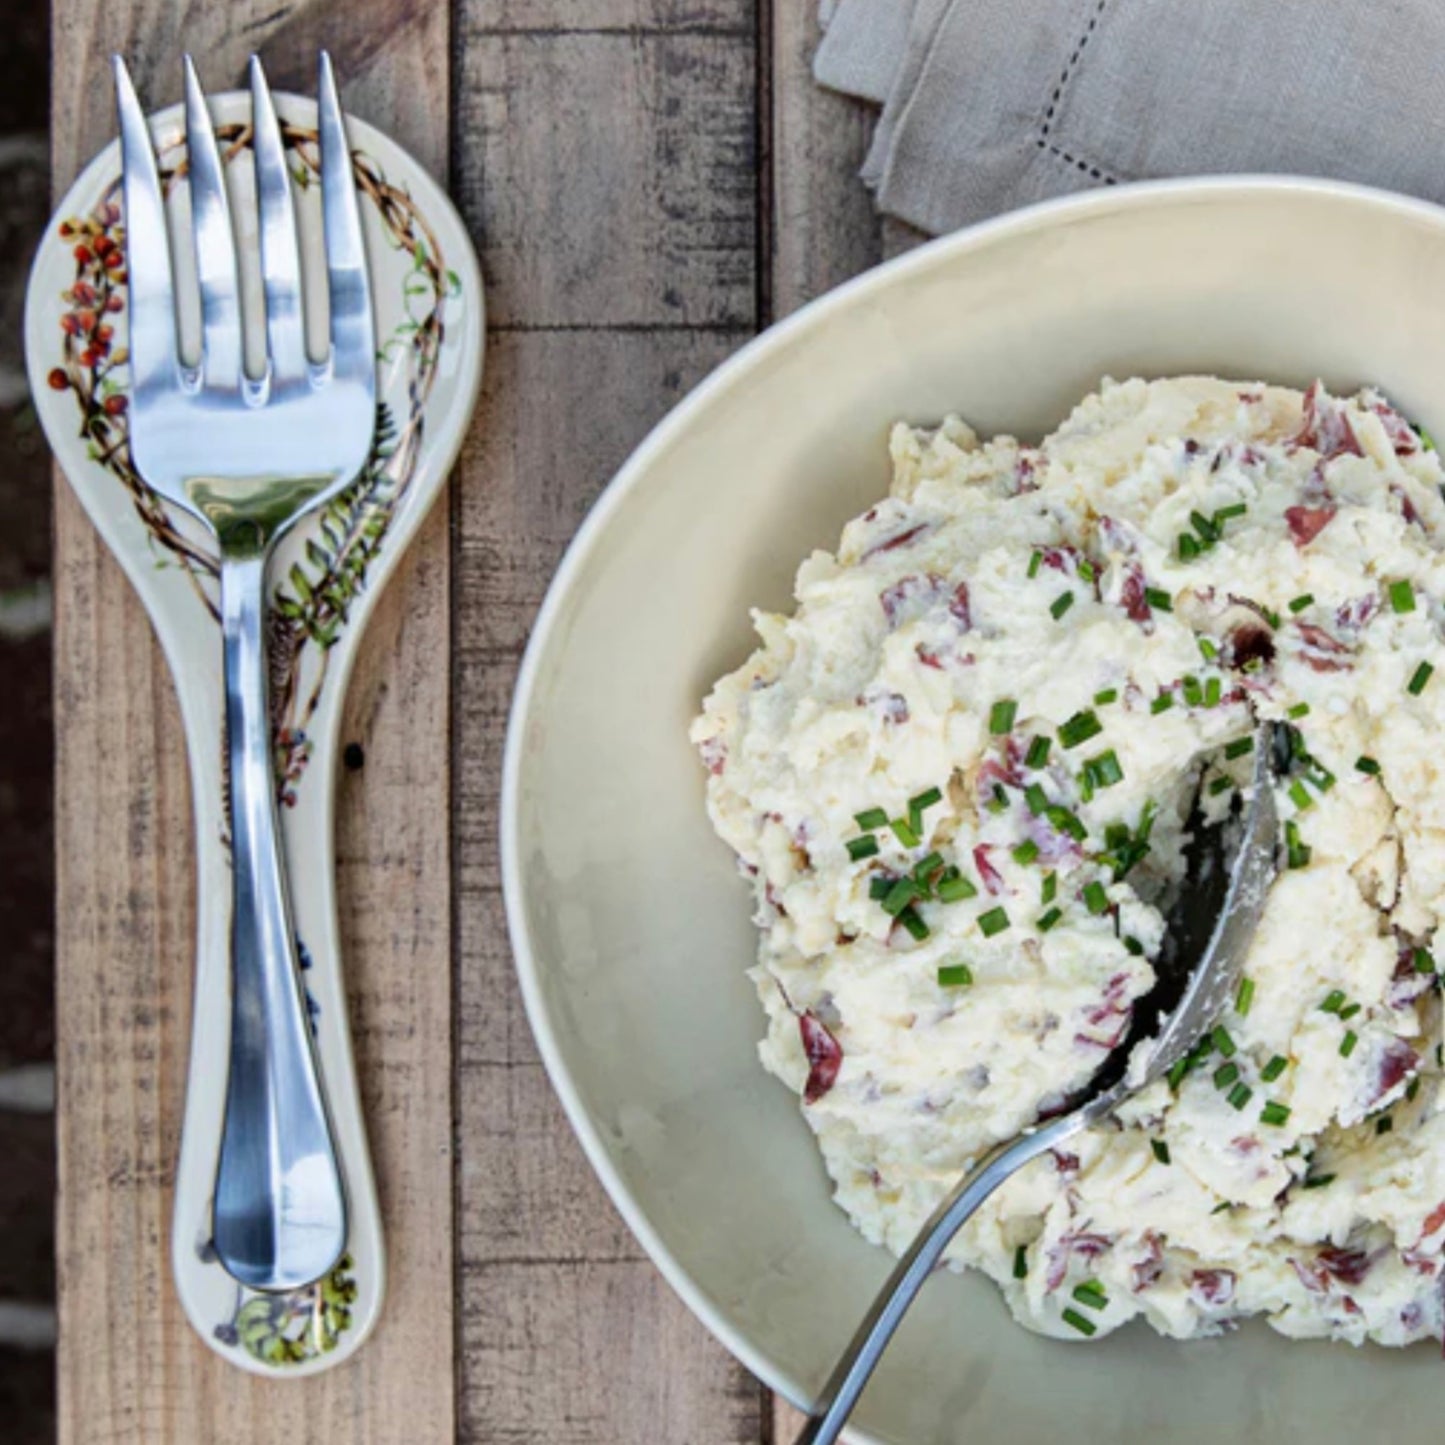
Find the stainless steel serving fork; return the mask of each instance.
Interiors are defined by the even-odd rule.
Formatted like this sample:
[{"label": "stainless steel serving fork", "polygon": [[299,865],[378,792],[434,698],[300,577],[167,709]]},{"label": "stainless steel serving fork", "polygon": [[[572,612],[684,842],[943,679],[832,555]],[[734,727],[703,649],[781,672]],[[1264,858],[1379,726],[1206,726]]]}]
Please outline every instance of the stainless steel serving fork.
[{"label": "stainless steel serving fork", "polygon": [[348,145],[330,63],[322,54],[319,79],[320,170],[329,297],[330,352],[320,361],[308,357],[303,316],[301,253],[280,126],[260,63],[251,61],[253,145],[265,314],[266,364],[260,376],[246,373],[238,256],[223,164],[204,96],[189,57],[185,63],[188,174],[202,347],[195,365],[183,358],[165,202],[148,125],[122,60],[115,59],[130,297],[130,446],[133,465],[153,491],[206,524],[218,545],[233,885],[231,943],[232,1013],[228,1082],[214,1198],[214,1245],[221,1263],[240,1282],[258,1290],[289,1290],[309,1284],[331,1269],[345,1248],[347,1225],[344,1187],[308,1024],[278,833],[277,796],[267,682],[266,571],[275,543],[294,523],[357,479],[372,445],[376,414],[375,347],[370,287]]}]

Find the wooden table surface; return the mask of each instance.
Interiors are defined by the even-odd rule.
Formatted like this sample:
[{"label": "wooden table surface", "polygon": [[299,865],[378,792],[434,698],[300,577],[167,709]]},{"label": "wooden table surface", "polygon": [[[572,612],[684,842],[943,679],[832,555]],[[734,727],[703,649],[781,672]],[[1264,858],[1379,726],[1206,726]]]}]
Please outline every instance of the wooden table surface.
[{"label": "wooden table surface", "polygon": [[241,84],[246,55],[259,50],[276,87],[311,91],[316,46],[332,49],[349,109],[391,133],[450,187],[482,255],[491,324],[482,401],[454,481],[384,598],[351,685],[345,739],[363,744],[366,766],[339,778],[339,883],[351,1011],[389,1239],[391,1290],[380,1328],[354,1361],[308,1381],[264,1383],[223,1364],[188,1329],[167,1266],[169,1218],[187,1048],[194,909],[188,792],[173,688],[140,606],[62,481],[56,503],[60,1438],[85,1445],[324,1440],[424,1445],[457,1439],[506,1445],[761,1445],[790,1438],[789,1414],[689,1316],[618,1219],[578,1151],[538,1061],[513,980],[494,842],[505,711],[530,624],[560,553],[607,479],[655,420],[754,332],[911,239],[880,227],[855,173],[868,138],[864,113],[811,83],[814,0],[54,0],[53,148],[56,196],[114,131],[106,57],[123,52],[152,108],[180,99],[180,52],[193,51],[212,90]]}]

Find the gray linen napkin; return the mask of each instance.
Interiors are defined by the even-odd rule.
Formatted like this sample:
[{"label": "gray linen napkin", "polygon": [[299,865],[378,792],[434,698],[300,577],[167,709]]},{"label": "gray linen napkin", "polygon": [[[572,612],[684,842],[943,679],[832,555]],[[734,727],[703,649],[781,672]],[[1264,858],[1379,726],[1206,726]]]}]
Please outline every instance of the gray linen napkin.
[{"label": "gray linen napkin", "polygon": [[880,209],[926,231],[941,232],[1042,198],[1118,181],[1198,173],[1281,172],[1349,178],[1445,203],[1445,0],[1058,0],[825,0],[826,29],[814,63],[818,82],[884,106],[862,176],[875,190]]}]

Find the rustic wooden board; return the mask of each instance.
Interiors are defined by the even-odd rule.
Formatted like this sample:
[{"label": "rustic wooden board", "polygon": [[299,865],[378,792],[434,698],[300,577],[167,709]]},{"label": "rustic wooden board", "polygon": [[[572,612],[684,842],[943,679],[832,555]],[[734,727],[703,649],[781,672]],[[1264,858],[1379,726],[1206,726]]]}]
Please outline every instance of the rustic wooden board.
[{"label": "rustic wooden board", "polygon": [[709,1445],[759,1445],[766,1428],[764,1391],[690,1317],[623,1227],[578,1150],[538,1062],[515,987],[498,888],[495,843],[500,746],[515,668],[552,568],[598,491],[655,419],[756,327],[755,15],[746,0],[683,6],[630,0],[465,0],[458,36],[458,195],[482,246],[494,327],[480,421],[464,463],[454,566],[457,593],[455,767],[457,799],[460,1205],[462,1438],[491,1442],[558,1441],[581,1445],[667,1440]]},{"label": "rustic wooden board", "polygon": [[[363,744],[366,766],[343,780],[338,807],[339,885],[348,989],[375,1159],[390,1236],[391,1290],[380,1330],[354,1362],[305,1382],[263,1383],[220,1361],[189,1331],[171,1287],[168,1255],[170,1196],[186,1061],[194,915],[189,809],[181,733],[169,679],[144,614],[62,480],[56,490],[55,708],[57,733],[60,1427],[63,1442],[163,1445],[327,1437],[381,1445],[454,1439],[449,945],[448,720],[449,553],[444,505],[425,527],[375,615],[352,685],[345,737]],[[270,0],[194,6],[179,0],[54,0],[53,153],[57,194],[113,131],[107,56],[124,52],[152,105],[179,97],[181,48],[193,50],[212,89],[237,84],[248,51],[260,48],[276,85],[311,91],[315,41],[323,35],[335,53],[348,105],[384,124],[440,175],[448,157],[446,8],[413,0],[356,0],[343,11]]]}]

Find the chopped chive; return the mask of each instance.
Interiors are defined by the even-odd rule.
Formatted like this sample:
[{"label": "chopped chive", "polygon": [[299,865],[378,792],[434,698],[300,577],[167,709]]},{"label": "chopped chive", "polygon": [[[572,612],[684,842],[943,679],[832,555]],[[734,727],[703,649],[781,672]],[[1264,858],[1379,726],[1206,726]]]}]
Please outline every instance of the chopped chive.
[{"label": "chopped chive", "polygon": [[1190,511],[1190,521],[1198,533],[1202,543],[1207,546],[1211,544],[1218,539],[1218,532],[1213,522],[1198,511]]},{"label": "chopped chive", "polygon": [[1232,1201],[1223,1200],[1210,1211],[1211,1216],[1227,1211],[1233,1207]]},{"label": "chopped chive", "polygon": [[1039,784],[1029,784],[1024,793],[1026,805],[1035,816],[1046,814],[1051,806],[1046,793]]},{"label": "chopped chive", "polygon": [[871,831],[887,826],[888,822],[887,814],[884,809],[875,807],[860,812],[855,815],[855,820],[861,831]]},{"label": "chopped chive", "polygon": [[1348,1058],[1354,1051],[1358,1042],[1358,1035],[1351,1030],[1346,1032],[1340,1044],[1338,1052],[1341,1057]]},{"label": "chopped chive", "polygon": [[1358,1003],[1352,1003],[1347,1006],[1342,1008],[1338,1012],[1338,1016],[1343,1020],[1348,1020],[1358,1014],[1362,1009],[1362,1005]]},{"label": "chopped chive", "polygon": [[1209,785],[1208,790],[1209,796],[1217,796],[1228,790],[1233,784],[1229,777],[1222,775],[1213,779]]},{"label": "chopped chive", "polygon": [[1180,560],[1187,561],[1198,557],[1201,549],[1196,539],[1190,533],[1179,533],[1177,540],[1177,549]]},{"label": "chopped chive", "polygon": [[1413,612],[1416,607],[1416,599],[1411,582],[1406,578],[1389,584],[1388,592],[1392,608],[1398,615]]},{"label": "chopped chive", "polygon": [[1127,952],[1134,956],[1142,956],[1145,952],[1143,943],[1137,938],[1131,935],[1123,935],[1122,940]]},{"label": "chopped chive", "polygon": [[1305,1190],[1326,1187],[1335,1180],[1336,1174],[1331,1173],[1310,1177],[1305,1179],[1302,1186]]},{"label": "chopped chive", "polygon": [[930,931],[927,925],[912,906],[906,908],[897,916],[897,921],[902,924],[916,941],[923,941],[929,937]]},{"label": "chopped chive", "polygon": [[1104,731],[1095,713],[1089,709],[1073,714],[1059,729],[1059,738],[1062,746],[1066,749],[1071,749]]},{"label": "chopped chive", "polygon": [[1075,600],[1074,594],[1070,591],[1066,591],[1058,595],[1051,604],[1049,609],[1052,616],[1055,620],[1059,620],[1069,611]]},{"label": "chopped chive", "polygon": [[1282,1126],[1287,1122],[1291,1112],[1289,1107],[1277,1101],[1272,1100],[1265,1103],[1260,1115],[1260,1121],[1264,1124],[1277,1127]]},{"label": "chopped chive", "polygon": [[1253,1096],[1253,1090],[1246,1084],[1241,1082],[1235,1085],[1227,1097],[1227,1101],[1235,1110],[1242,1110]]},{"label": "chopped chive", "polygon": [[1086,1337],[1093,1336],[1096,1332],[1096,1325],[1091,1321],[1070,1308],[1065,1308],[1062,1312],[1061,1319]]},{"label": "chopped chive", "polygon": [[1243,737],[1232,741],[1225,746],[1224,755],[1227,760],[1233,760],[1248,754],[1253,750],[1254,742],[1253,737]]},{"label": "chopped chive", "polygon": [[1231,1059],[1237,1051],[1236,1045],[1228,1031],[1223,1025],[1218,1025],[1213,1028],[1209,1036],[1215,1047],[1224,1059]]},{"label": "chopped chive", "polygon": [[944,860],[941,854],[935,851],[930,853],[916,864],[912,871],[913,878],[919,885],[926,885],[944,868]]},{"label": "chopped chive", "polygon": [[923,815],[926,810],[942,801],[942,792],[936,787],[932,787],[910,799],[908,803],[908,815],[910,824],[915,831],[921,835],[923,831]]},{"label": "chopped chive", "polygon": [[1288,603],[1289,612],[1297,614],[1315,603],[1314,595],[1308,593],[1296,597]]},{"label": "chopped chive", "polygon": [[1043,555],[1041,551],[1035,550],[1032,554],[1028,565],[1027,576],[1031,579],[1035,578],[1038,574],[1043,559]]},{"label": "chopped chive", "polygon": [[971,985],[974,980],[971,970],[967,964],[940,965],[937,970],[937,981],[941,987],[961,987]]},{"label": "chopped chive", "polygon": [[1078,781],[1080,797],[1080,801],[1085,804],[1091,802],[1095,794],[1095,787],[1093,779],[1086,769],[1079,777]]},{"label": "chopped chive", "polygon": [[908,820],[903,818],[890,820],[888,825],[899,842],[906,848],[918,847],[921,838]]},{"label": "chopped chive", "polygon": [[1297,808],[1302,811],[1310,807],[1313,801],[1302,781],[1296,779],[1289,785],[1288,796]]},{"label": "chopped chive", "polygon": [[1171,1161],[1170,1151],[1166,1141],[1159,1139],[1151,1139],[1150,1144],[1155,1158],[1161,1165],[1169,1165]]},{"label": "chopped chive", "polygon": [[1213,1081],[1217,1089],[1225,1090],[1235,1083],[1239,1077],[1239,1068],[1237,1064],[1230,1062],[1218,1067],[1213,1074]]},{"label": "chopped chive", "polygon": [[869,886],[869,897],[876,901],[880,901],[887,896],[893,886],[895,880],[885,874],[875,873],[870,877]]},{"label": "chopped chive", "polygon": [[912,878],[905,877],[897,880],[890,888],[887,894],[881,901],[883,910],[891,916],[897,917],[919,894],[918,886]]},{"label": "chopped chive", "polygon": [[1177,1060],[1169,1069],[1166,1077],[1171,1090],[1177,1091],[1178,1087],[1190,1066],[1190,1060],[1187,1056]]},{"label": "chopped chive", "polygon": [[992,789],[993,796],[987,807],[991,813],[997,814],[1006,810],[1008,806],[1008,797],[1001,784],[995,783]]},{"label": "chopped chive", "polygon": [[1182,678],[1182,693],[1186,704],[1190,706],[1199,706],[1204,698],[1197,676],[1189,675]]},{"label": "chopped chive", "polygon": [[1102,789],[1115,785],[1123,780],[1124,774],[1115,750],[1109,749],[1084,763],[1084,777],[1095,789]]},{"label": "chopped chive", "polygon": [[1335,989],[1330,991],[1319,1006],[1320,1010],[1327,1013],[1338,1013],[1346,1001],[1346,996],[1343,990]]},{"label": "chopped chive", "polygon": [[1437,450],[1435,442],[1429,431],[1422,425],[1414,424],[1414,428],[1421,440],[1426,451],[1433,451]]},{"label": "chopped chive", "polygon": [[1288,1058],[1275,1054],[1263,1068],[1260,1075],[1261,1079],[1266,1082],[1272,1082],[1282,1074],[1288,1065]]},{"label": "chopped chive", "polygon": [[1287,711],[1287,717],[1293,720],[1297,720],[1308,715],[1310,711],[1309,703],[1301,702],[1290,707]]},{"label": "chopped chive", "polygon": [[1117,702],[1119,694],[1117,689],[1109,688],[1096,693],[1093,700],[1096,706],[1105,706]]},{"label": "chopped chive", "polygon": [[1062,919],[1062,912],[1057,906],[1049,909],[1038,919],[1037,924],[1040,932],[1048,932]]},{"label": "chopped chive", "polygon": [[1285,822],[1285,835],[1289,869],[1303,868],[1309,864],[1312,854],[1312,849],[1301,841],[1297,823],[1292,819]]},{"label": "chopped chive", "polygon": [[1363,755],[1356,760],[1354,765],[1357,771],[1372,777],[1379,776],[1381,771],[1380,765],[1374,758]]},{"label": "chopped chive", "polygon": [[1377,1136],[1391,1132],[1393,1128],[1393,1120],[1391,1115],[1384,1115],[1376,1120],[1375,1128],[1375,1132]]},{"label": "chopped chive", "polygon": [[1255,991],[1255,984],[1252,979],[1245,977],[1241,979],[1236,996],[1235,1011],[1241,1018],[1247,1016],[1251,1007]]},{"label": "chopped chive", "polygon": [[1428,950],[1422,947],[1415,947],[1412,954],[1414,970],[1418,973],[1425,974],[1431,974],[1437,971],[1434,957]]},{"label": "chopped chive", "polygon": [[[1414,1102],[1419,1092],[1420,1086],[1420,1079],[1418,1075],[1411,1079],[1405,1090],[1405,1097],[1408,1102]],[[1437,1063],[1439,1062],[1438,1057],[1438,1045],[1437,1048]]]},{"label": "chopped chive", "polygon": [[1219,654],[1218,649],[1213,641],[1205,637],[1198,637],[1197,642],[1201,655],[1205,661],[1211,662],[1217,660]]},{"label": "chopped chive", "polygon": [[1085,886],[1082,893],[1083,900],[1090,914],[1097,916],[1106,912],[1110,905],[1105,886],[1095,879]]},{"label": "chopped chive", "polygon": [[1427,685],[1434,671],[1433,667],[1430,663],[1422,661],[1413,674],[1407,686],[1409,693],[1414,696],[1419,696]]},{"label": "chopped chive", "polygon": [[1091,583],[1096,580],[1098,573],[1093,563],[1085,558],[1079,560],[1077,567],[1079,578]]},{"label": "chopped chive", "polygon": [[1071,1295],[1075,1300],[1089,1308],[1102,1311],[1107,1307],[1107,1296],[1103,1286],[1097,1281],[1091,1280],[1082,1283],[1074,1288]]},{"label": "chopped chive", "polygon": [[1026,1278],[1028,1273],[1027,1252],[1026,1246],[1020,1244],[1015,1250],[1013,1266],[1013,1278],[1020,1280]]},{"label": "chopped chive", "polygon": [[1163,713],[1173,706],[1173,695],[1167,692],[1163,692],[1151,702],[1151,714],[1156,715]]},{"label": "chopped chive", "polygon": [[1017,710],[1017,702],[1011,699],[1001,699],[993,704],[990,712],[989,731],[994,736],[1008,734],[1013,726]]},{"label": "chopped chive", "polygon": [[851,860],[857,862],[873,857],[879,852],[879,845],[877,840],[871,833],[867,835],[849,840],[846,845]]},{"label": "chopped chive", "polygon": [[1036,736],[1031,742],[1025,757],[1025,764],[1029,769],[1038,770],[1045,766],[1051,749],[1052,740],[1045,736]]},{"label": "chopped chive", "polygon": [[1017,846],[1012,850],[1012,855],[1015,861],[1022,865],[1027,865],[1036,859],[1040,851],[1038,843],[1030,839]]},{"label": "chopped chive", "polygon": [[999,905],[980,915],[977,920],[978,927],[985,937],[992,937],[1010,928],[1010,920],[1004,908]]},{"label": "chopped chive", "polygon": [[1047,905],[1053,902],[1057,893],[1057,874],[1051,871],[1045,875],[1041,889],[1041,895],[1040,900],[1042,904]]},{"label": "chopped chive", "polygon": [[1222,680],[1217,676],[1211,676],[1206,680],[1204,688],[1204,706],[1209,707],[1218,706],[1222,698]]},{"label": "chopped chive", "polygon": [[1162,589],[1152,588],[1145,588],[1145,601],[1151,608],[1168,612],[1172,611],[1172,598],[1170,594]]},{"label": "chopped chive", "polygon": [[1222,523],[1233,518],[1245,515],[1248,509],[1245,503],[1235,503],[1216,510],[1213,516],[1213,520],[1216,527],[1222,529]]},{"label": "chopped chive", "polygon": [[1070,810],[1061,806],[1052,805],[1046,808],[1044,815],[1057,830],[1066,833],[1076,841],[1083,842],[1087,837],[1087,830],[1081,820]]},{"label": "chopped chive", "polygon": [[936,891],[939,899],[949,904],[977,896],[977,888],[971,881],[960,874],[957,868],[949,868],[936,884]]}]

